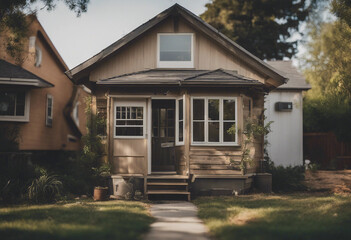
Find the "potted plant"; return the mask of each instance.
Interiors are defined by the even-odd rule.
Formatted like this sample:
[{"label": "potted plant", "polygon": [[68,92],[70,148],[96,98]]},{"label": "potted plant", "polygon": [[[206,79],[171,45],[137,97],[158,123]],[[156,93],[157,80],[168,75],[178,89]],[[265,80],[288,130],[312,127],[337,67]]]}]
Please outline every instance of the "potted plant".
[{"label": "potted plant", "polygon": [[94,189],[94,195],[93,197],[95,201],[103,201],[108,199],[108,177],[111,175],[110,170],[111,168],[109,164],[105,163],[104,164],[97,168],[93,168],[94,173],[95,177],[95,181],[96,183]]}]

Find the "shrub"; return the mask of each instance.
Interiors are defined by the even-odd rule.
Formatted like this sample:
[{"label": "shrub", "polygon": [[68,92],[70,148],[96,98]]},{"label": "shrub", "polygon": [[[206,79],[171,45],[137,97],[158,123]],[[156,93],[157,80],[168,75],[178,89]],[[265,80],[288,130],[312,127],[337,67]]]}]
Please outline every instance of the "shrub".
[{"label": "shrub", "polygon": [[60,195],[61,190],[62,186],[62,182],[58,180],[56,175],[48,175],[44,170],[39,178],[33,180],[32,184],[29,186],[28,191],[28,196],[30,200],[36,203],[49,203],[54,201],[56,197]]},{"label": "shrub", "polygon": [[268,169],[267,167],[267,172],[271,173],[272,175],[272,190],[275,192],[288,192],[306,190],[306,188],[303,182],[304,182],[305,176],[305,170],[304,166],[293,166],[295,167],[290,166],[286,167],[280,166],[276,166],[275,167],[273,163],[270,163]]}]

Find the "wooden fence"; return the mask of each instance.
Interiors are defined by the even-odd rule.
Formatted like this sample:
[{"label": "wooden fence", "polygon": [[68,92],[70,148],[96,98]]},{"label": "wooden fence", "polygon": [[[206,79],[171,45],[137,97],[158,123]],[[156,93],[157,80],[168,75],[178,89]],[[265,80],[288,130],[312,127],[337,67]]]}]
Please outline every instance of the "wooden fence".
[{"label": "wooden fence", "polygon": [[323,168],[329,168],[333,167],[340,168],[351,168],[351,142],[339,142],[333,132],[329,132],[327,133],[304,133],[303,142],[304,151],[304,159],[308,159],[315,163],[317,163]]}]

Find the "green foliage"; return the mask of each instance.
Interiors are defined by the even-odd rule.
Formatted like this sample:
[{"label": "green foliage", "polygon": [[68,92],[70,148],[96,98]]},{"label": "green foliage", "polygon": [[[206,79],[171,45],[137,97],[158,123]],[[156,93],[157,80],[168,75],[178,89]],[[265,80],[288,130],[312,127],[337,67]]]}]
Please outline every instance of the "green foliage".
[{"label": "green foliage", "polygon": [[351,1],[347,0],[332,0],[331,5],[331,9],[334,14],[340,19],[344,21],[351,27]]},{"label": "green foliage", "polygon": [[[270,132],[271,132],[271,127],[270,127],[273,122],[271,121],[266,124],[264,124],[264,119],[253,119],[249,118],[247,119],[246,119],[244,128],[242,132],[243,133],[243,137],[242,152],[241,159],[240,168],[243,172],[245,174],[248,167],[249,166],[253,164],[253,158],[252,158],[250,150],[251,146],[256,138],[264,137],[265,136]],[[227,130],[228,134],[232,134],[232,135],[236,133],[236,126],[235,124],[230,128]],[[232,158],[231,160],[232,164],[234,161]]]},{"label": "green foliage", "polygon": [[25,153],[0,153],[0,203],[17,203],[23,200],[26,194],[27,189],[35,175],[34,166],[28,161],[29,155]]},{"label": "green foliage", "polygon": [[272,188],[273,192],[289,192],[306,190],[306,186],[304,185],[305,175],[305,167],[303,166],[293,166],[295,167],[290,166],[286,167],[280,166],[275,166],[273,162],[269,162],[267,167],[266,170],[267,172],[272,174]]},{"label": "green foliage", "polygon": [[313,87],[306,95],[304,105],[304,130],[308,132],[319,131],[325,132],[332,131],[335,133],[339,140],[347,141],[351,141],[351,127],[349,123],[351,122],[351,28],[345,23],[340,21],[336,21],[331,23],[325,23],[320,26],[313,26],[310,32],[310,36],[312,40],[307,46],[308,52],[302,60],[305,67],[305,74],[308,81]]},{"label": "green foliage", "polygon": [[214,0],[206,5],[207,9],[200,17],[250,52],[261,59],[275,59],[279,60],[285,57],[291,58],[297,52],[297,41],[290,41],[289,38],[294,34],[298,32],[300,24],[308,19],[309,13],[314,10],[317,4],[317,0],[248,0]]},{"label": "green foliage", "polygon": [[3,124],[1,125],[0,126],[0,152],[12,152],[17,151],[19,146],[20,130],[18,125],[15,125]]},{"label": "green foliage", "polygon": [[59,178],[55,175],[49,175],[46,171],[42,169],[41,172],[41,176],[38,178],[33,180],[32,184],[29,186],[28,191],[28,196],[31,201],[35,203],[50,203],[54,201],[56,197],[60,196],[60,194],[62,186],[62,182],[57,179]]}]

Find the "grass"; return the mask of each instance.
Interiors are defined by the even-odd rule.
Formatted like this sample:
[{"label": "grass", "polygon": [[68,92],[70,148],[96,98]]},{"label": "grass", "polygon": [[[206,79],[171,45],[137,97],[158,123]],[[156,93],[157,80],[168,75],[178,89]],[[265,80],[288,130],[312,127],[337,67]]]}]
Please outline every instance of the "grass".
[{"label": "grass", "polygon": [[301,240],[308,239],[351,239],[351,200],[350,196],[330,195],[319,193],[298,193],[300,194],[280,195],[253,195],[234,197],[204,197],[196,199],[194,202],[199,208],[199,216],[205,223],[209,229],[212,236],[219,240],[232,239],[257,239],[261,240],[282,239],[297,239]]},{"label": "grass", "polygon": [[147,210],[145,204],[139,202],[125,201],[114,201],[100,202],[83,201],[67,204],[37,205],[26,205],[6,207],[0,207],[0,238],[6,240],[14,239],[18,240],[25,239],[48,239],[52,240],[67,239],[83,239],[87,240],[92,239],[117,239],[121,240],[136,239],[140,239],[142,234],[146,232],[153,220],[149,215]]}]

